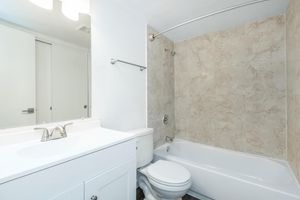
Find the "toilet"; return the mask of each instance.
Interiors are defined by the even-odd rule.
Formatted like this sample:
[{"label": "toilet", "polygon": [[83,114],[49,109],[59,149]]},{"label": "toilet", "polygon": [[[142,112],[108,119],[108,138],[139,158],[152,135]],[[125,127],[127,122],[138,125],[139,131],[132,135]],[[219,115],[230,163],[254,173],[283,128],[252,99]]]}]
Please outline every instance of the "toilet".
[{"label": "toilet", "polygon": [[153,160],[153,129],[141,129],[130,132],[136,135],[137,143],[137,179],[138,185],[143,191],[145,195],[145,200],[180,200],[184,196],[191,186],[191,175],[189,171],[182,166],[174,162],[162,160],[159,160],[153,163],[150,162]]}]

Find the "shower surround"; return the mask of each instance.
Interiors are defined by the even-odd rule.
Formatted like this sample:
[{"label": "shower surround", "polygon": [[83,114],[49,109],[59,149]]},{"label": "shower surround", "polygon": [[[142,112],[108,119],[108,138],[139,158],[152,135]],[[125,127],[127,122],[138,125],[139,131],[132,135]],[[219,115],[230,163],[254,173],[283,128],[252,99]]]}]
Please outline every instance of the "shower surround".
[{"label": "shower surround", "polygon": [[[164,142],[164,136],[171,135],[173,129],[177,137],[201,143],[233,150],[262,155],[288,160],[298,179],[300,181],[300,71],[300,0],[290,0],[286,15],[277,16],[215,33],[211,33],[174,44],[165,37],[159,37],[153,42],[148,42],[148,126],[155,128],[154,135],[157,147]],[[161,123],[162,113],[171,113],[171,127],[164,127]],[[176,57],[166,56],[163,49],[175,47]],[[172,110],[173,106],[175,110],[175,126]],[[148,34],[155,32],[151,27]]]},{"label": "shower surround", "polygon": [[[287,134],[286,117],[286,88],[285,29],[285,16],[281,15],[216,33],[211,33],[174,44],[164,36],[159,37],[153,42],[148,42],[148,127],[154,128],[154,142],[156,147],[164,143],[165,136],[174,134],[178,137],[183,139],[233,150],[268,156],[283,159],[287,158],[286,138]],[[169,114],[169,125],[162,125],[162,119],[164,114]],[[149,26],[148,30],[149,34],[157,32]],[[173,48],[177,54],[173,57],[170,52]]]},{"label": "shower surround", "polygon": [[[175,131],[174,98],[174,60],[171,51],[173,50],[174,46],[173,42],[166,37],[162,36],[155,42],[148,42],[148,63],[147,78],[148,100],[148,127],[154,128],[154,146],[157,147],[163,144],[166,136],[174,136]],[[167,125],[162,124],[162,120],[165,114],[168,114],[169,121]],[[152,28],[148,26],[148,32],[151,33],[157,32]]]},{"label": "shower surround", "polygon": [[285,54],[285,16],[277,16],[220,32],[208,34],[175,44],[176,55],[174,59],[175,75],[175,113],[176,135],[181,138],[201,143],[239,151],[252,153],[279,158],[286,158],[286,77]]},{"label": "shower surround", "polygon": [[287,14],[287,61],[288,83],[288,109],[287,116],[288,132],[287,136],[288,152],[288,159],[293,169],[299,180],[300,180],[300,121],[299,123],[300,117],[300,12],[299,14],[300,6],[300,0],[291,0],[290,3]]}]

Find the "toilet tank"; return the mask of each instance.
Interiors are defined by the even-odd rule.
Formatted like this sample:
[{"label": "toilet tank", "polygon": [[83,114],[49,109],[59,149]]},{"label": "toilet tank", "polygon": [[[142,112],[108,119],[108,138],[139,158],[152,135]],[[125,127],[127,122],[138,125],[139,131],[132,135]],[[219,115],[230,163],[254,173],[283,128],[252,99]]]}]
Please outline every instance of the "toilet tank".
[{"label": "toilet tank", "polygon": [[144,166],[150,163],[153,159],[153,129],[148,128],[144,129],[140,129],[132,131],[129,132],[135,134],[136,138],[136,148],[137,164],[137,168],[143,167]]}]

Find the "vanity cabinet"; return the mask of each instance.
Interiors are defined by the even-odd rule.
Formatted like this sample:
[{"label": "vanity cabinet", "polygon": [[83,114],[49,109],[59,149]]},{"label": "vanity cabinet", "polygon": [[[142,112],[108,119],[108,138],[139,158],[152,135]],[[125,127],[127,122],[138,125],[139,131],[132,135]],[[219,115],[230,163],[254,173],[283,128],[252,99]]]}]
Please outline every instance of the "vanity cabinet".
[{"label": "vanity cabinet", "polygon": [[[94,152],[91,152],[53,165],[45,169],[38,170],[27,175],[7,182],[0,185],[0,199],[3,200],[131,200],[135,199],[136,181],[136,162],[135,139]],[[31,162],[30,157],[23,161]]]}]

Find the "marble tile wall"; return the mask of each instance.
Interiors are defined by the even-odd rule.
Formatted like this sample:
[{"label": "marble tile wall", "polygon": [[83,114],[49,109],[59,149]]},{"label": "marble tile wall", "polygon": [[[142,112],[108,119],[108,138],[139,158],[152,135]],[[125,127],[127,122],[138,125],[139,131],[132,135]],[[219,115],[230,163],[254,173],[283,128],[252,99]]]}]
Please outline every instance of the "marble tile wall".
[{"label": "marble tile wall", "polygon": [[[201,143],[239,151],[269,156],[277,158],[286,158],[286,78],[285,55],[285,16],[277,16],[224,31],[209,34],[175,44],[176,55],[174,59],[175,75],[175,114],[176,136]],[[159,84],[158,76],[150,73],[150,79]],[[156,59],[161,59],[157,52]],[[156,72],[163,73],[161,68]],[[160,45],[156,42],[151,45]],[[158,96],[166,93],[162,92]]]},{"label": "marble tile wall", "polygon": [[300,182],[300,11],[300,0],[290,0],[289,7],[287,13],[287,65],[288,85],[288,105],[287,103],[288,110],[287,114],[288,134],[287,138],[288,160]]},{"label": "marble tile wall", "polygon": [[[174,136],[175,131],[174,100],[174,60],[171,52],[174,47],[174,43],[167,38],[163,36],[158,38],[153,42],[148,41],[148,68],[147,72],[148,96],[148,127],[154,128],[154,146],[157,147],[163,144],[166,136]],[[166,113],[169,117],[169,122],[166,126],[162,122],[163,117]],[[148,33],[150,34],[156,32],[152,27],[148,27]]]}]

